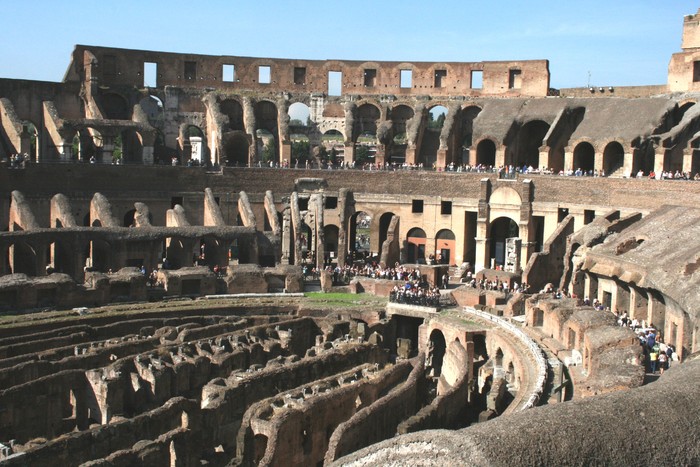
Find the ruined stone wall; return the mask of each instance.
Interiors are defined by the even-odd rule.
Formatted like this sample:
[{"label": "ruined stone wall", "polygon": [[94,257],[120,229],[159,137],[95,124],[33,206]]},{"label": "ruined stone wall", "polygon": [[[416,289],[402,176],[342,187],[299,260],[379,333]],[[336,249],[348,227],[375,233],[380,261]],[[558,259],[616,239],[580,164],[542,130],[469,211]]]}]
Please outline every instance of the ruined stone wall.
[{"label": "ruined stone wall", "polygon": [[[453,62],[406,62],[329,60],[325,61],[313,60],[182,54],[77,45],[73,52],[73,62],[67,76],[68,82],[84,79],[82,73],[86,50],[98,59],[92,71],[101,84],[112,86],[126,86],[143,87],[144,62],[157,63],[157,87],[173,86],[190,87],[215,87],[229,92],[244,89],[262,92],[298,91],[308,93],[328,93],[329,71],[342,73],[342,94],[378,94],[459,96],[468,95],[547,96],[549,84],[548,60],[457,63]],[[412,81],[408,87],[400,87],[400,70],[412,70]],[[472,86],[471,71],[483,71],[483,85],[481,89]],[[234,65],[235,73],[233,81],[224,81],[223,65]],[[510,70],[518,70],[521,81],[518,85],[509,85]],[[260,66],[269,68],[269,82],[261,81]],[[367,70],[373,70],[376,78],[370,81],[366,80]],[[446,75],[437,83],[435,75],[441,69]]]},{"label": "ruined stone wall", "polygon": [[[399,425],[396,431],[400,434],[404,434],[427,429],[448,428],[459,420],[467,404],[469,393],[470,375],[469,366],[473,364],[470,360],[467,350],[457,341],[453,341],[448,346],[443,365],[443,372],[452,371],[455,379],[454,384],[449,385],[444,393],[438,395],[430,404],[425,406],[413,416]],[[440,383],[444,382],[444,376],[440,376]]]},{"label": "ruined stone wall", "polygon": [[391,437],[395,434],[399,423],[412,413],[417,404],[421,381],[424,371],[425,354],[419,354],[416,358],[406,381],[370,406],[359,411],[351,418],[337,427],[330,439],[324,462],[329,463],[338,458],[361,448]]}]

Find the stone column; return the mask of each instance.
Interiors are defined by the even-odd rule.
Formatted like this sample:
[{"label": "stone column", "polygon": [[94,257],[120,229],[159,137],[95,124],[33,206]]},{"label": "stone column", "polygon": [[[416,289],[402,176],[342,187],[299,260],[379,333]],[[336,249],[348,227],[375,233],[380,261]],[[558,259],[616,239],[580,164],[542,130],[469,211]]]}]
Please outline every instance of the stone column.
[{"label": "stone column", "polygon": [[416,164],[416,146],[408,145],[406,149],[405,156],[405,162],[410,165],[411,164]]},{"label": "stone column", "polygon": [[691,173],[691,176],[694,175],[690,172],[692,172],[692,161],[693,151],[692,147],[690,148],[685,148],[683,152],[683,159],[682,168],[683,172],[685,172]]},{"label": "stone column", "polygon": [[350,141],[346,141],[344,144],[344,162],[347,164],[351,164],[355,157],[354,155],[355,151],[355,144]]},{"label": "stone column", "polygon": [[565,149],[564,166],[564,171],[572,171],[574,170],[573,165],[574,167],[574,155],[572,151],[571,152],[572,147],[566,147]]}]

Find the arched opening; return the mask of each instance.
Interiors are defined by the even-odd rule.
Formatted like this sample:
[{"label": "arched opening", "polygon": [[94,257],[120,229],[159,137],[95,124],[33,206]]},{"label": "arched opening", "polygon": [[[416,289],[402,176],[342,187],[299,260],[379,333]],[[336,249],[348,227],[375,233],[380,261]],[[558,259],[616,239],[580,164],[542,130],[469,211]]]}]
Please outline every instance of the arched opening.
[{"label": "arched opening", "polygon": [[90,242],[90,252],[89,257],[92,271],[106,272],[110,271],[112,266],[112,246],[107,241],[101,240],[94,240]]},{"label": "arched opening", "polygon": [[223,114],[229,119],[224,125],[224,133],[228,131],[240,131],[245,132],[245,125],[243,108],[237,100],[233,99],[225,99],[219,104],[219,108],[222,114]]},{"label": "arched opening", "polygon": [[376,143],[376,137],[378,124],[381,114],[380,110],[375,105],[369,104],[363,104],[357,108],[356,115],[353,127],[353,142],[362,142]]},{"label": "arched opening", "polygon": [[133,130],[124,130],[114,139],[113,160],[122,162],[123,163],[141,163],[143,160],[143,148],[141,139],[137,132]]},{"label": "arched opening", "polygon": [[607,176],[615,176],[620,177],[623,175],[624,161],[624,150],[622,146],[619,142],[614,141],[605,146],[603,157],[603,170]]},{"label": "arched opening", "polygon": [[335,162],[340,161],[344,158],[344,135],[338,130],[332,129],[325,132],[324,133],[321,138],[322,144],[319,148],[318,158],[320,158],[320,162],[324,162],[328,160]]},{"label": "arched opening", "polygon": [[463,109],[460,114],[461,125],[460,126],[460,133],[458,136],[457,141],[461,141],[461,145],[458,149],[459,152],[454,155],[455,162],[459,162],[463,164],[469,164],[469,151],[473,143],[473,131],[474,119],[478,116],[482,109],[476,106],[470,106]]},{"label": "arched opening", "polygon": [[222,143],[224,155],[225,165],[230,166],[237,166],[244,167],[248,165],[249,151],[249,143],[248,136],[243,131],[237,130],[226,132],[222,137]]},{"label": "arched opening", "polygon": [[351,255],[353,261],[366,259],[370,253],[370,236],[372,219],[370,215],[364,211],[360,211],[351,216],[349,226],[350,231],[348,236],[349,240],[349,247]]},{"label": "arched opening", "polygon": [[574,169],[577,173],[580,169],[583,175],[594,170],[595,156],[595,149],[589,142],[581,142],[575,147],[573,161],[574,165]]},{"label": "arched opening", "polygon": [[455,235],[450,229],[442,229],[436,233],[436,256],[438,264],[445,264],[449,265],[454,263],[455,243]]},{"label": "arched opening", "polygon": [[78,131],[76,137],[74,137],[72,147],[73,153],[77,155],[79,160],[83,162],[91,162],[96,161],[100,158],[102,150],[102,137],[98,130],[88,127]]},{"label": "arched opening", "polygon": [[338,244],[339,230],[338,226],[334,225],[324,225],[324,238],[325,246],[326,264],[329,265],[337,261],[338,253]]},{"label": "arched opening", "polygon": [[48,262],[47,272],[49,272],[49,267],[52,272],[62,273],[72,275],[75,271],[75,255],[70,247],[61,241],[55,241],[50,246],[50,258]]},{"label": "arched opening", "polygon": [[407,135],[407,122],[414,117],[414,110],[410,107],[406,105],[398,105],[392,109],[390,114],[392,123],[392,130],[393,136],[388,151],[389,157],[389,161],[393,163],[403,163],[405,160],[408,142]]},{"label": "arched opening", "polygon": [[135,217],[136,211],[137,210],[133,209],[126,212],[123,218],[123,227],[135,227]]},{"label": "arched opening", "polygon": [[267,101],[258,101],[255,106],[254,111],[257,127],[256,136],[258,144],[258,154],[260,154],[262,162],[276,164],[280,163],[279,155],[278,151],[279,147],[278,132],[278,110],[274,103]]},{"label": "arched opening", "polygon": [[379,229],[379,250],[378,254],[381,255],[383,249],[383,245],[387,238],[388,233],[389,225],[394,214],[390,212],[386,212],[380,216]]},{"label": "arched opening", "polygon": [[256,138],[258,153],[263,164],[269,165],[270,167],[274,167],[277,163],[277,139],[274,134],[265,129],[258,129],[256,132]]},{"label": "arched opening", "polygon": [[448,111],[447,107],[440,105],[436,105],[428,110],[426,117],[426,121],[420,148],[420,159],[426,167],[431,167],[437,160],[437,153],[440,147],[440,136]]},{"label": "arched opening", "polygon": [[155,138],[154,143],[154,164],[159,165],[168,165],[171,161],[172,157],[176,155],[175,151],[168,148],[165,143],[165,137],[162,131],[156,130]]},{"label": "arched opening", "polygon": [[199,254],[197,264],[201,266],[208,266],[211,270],[216,266],[225,266],[228,262],[227,253],[224,248],[222,248],[220,241],[213,237],[209,236],[205,236],[200,239],[199,244]]},{"label": "arched opening", "polygon": [[488,139],[484,139],[478,143],[477,147],[476,158],[476,164],[488,168],[495,166],[496,156],[496,145],[492,140]]},{"label": "arched opening", "polygon": [[254,461],[254,465],[258,465],[263,458],[265,454],[267,448],[268,440],[267,436],[259,433],[254,435],[254,453],[253,457]]},{"label": "arched opening", "polygon": [[417,227],[409,230],[407,234],[406,243],[406,255],[408,263],[416,263],[425,264],[426,233],[423,229]]},{"label": "arched opening", "polygon": [[430,334],[426,358],[427,360],[426,365],[427,369],[432,370],[431,373],[434,378],[440,376],[444,357],[446,350],[446,341],[442,332],[438,329],[434,329]]},{"label": "arched opening", "polygon": [[[206,141],[204,133],[200,128],[194,125],[188,125],[185,135],[186,140],[185,143],[185,147],[189,146],[189,150],[190,156],[189,160],[185,161],[190,166],[194,165],[196,166],[204,164],[207,159],[208,161],[208,154],[206,150]],[[188,153],[186,149],[184,153]]]},{"label": "arched opening", "polygon": [[523,125],[518,134],[518,139],[516,147],[517,155],[516,153],[513,164],[517,167],[531,167],[535,169],[539,167],[539,161],[540,147],[544,144],[543,140],[549,130],[550,125],[541,120],[533,120]]},{"label": "arched opening", "polygon": [[102,109],[104,118],[111,120],[131,120],[131,112],[127,100],[119,94],[113,93],[108,93],[101,96]]},{"label": "arched opening", "polygon": [[9,250],[10,266],[13,274],[25,274],[28,276],[38,276],[37,263],[37,253],[35,248],[25,242],[20,241],[11,245]]},{"label": "arched opening", "polygon": [[496,352],[494,360],[494,368],[502,368],[504,355],[502,349],[499,347]]},{"label": "arched opening", "polygon": [[519,228],[517,223],[508,217],[499,217],[492,222],[490,226],[490,256],[493,267],[503,267],[505,263],[506,243],[507,238],[519,237]]},{"label": "arched opening", "polygon": [[28,138],[28,155],[31,161],[39,162],[40,158],[40,134],[36,126],[32,122],[27,120],[22,122],[22,131],[23,129],[22,138]]},{"label": "arched opening", "polygon": [[313,122],[311,119],[311,114],[309,106],[300,102],[295,102],[289,106],[288,113],[290,119],[289,124],[290,134],[299,133],[308,134],[308,128],[313,126]]},{"label": "arched opening", "polygon": [[164,129],[165,120],[164,119],[164,108],[162,100],[154,95],[150,95],[144,98],[140,101],[140,105],[147,117],[150,125],[161,131]]},{"label": "arched opening", "polygon": [[678,106],[676,113],[675,111],[674,125],[676,125],[680,122],[687,111],[697,103],[692,101],[688,101]]}]

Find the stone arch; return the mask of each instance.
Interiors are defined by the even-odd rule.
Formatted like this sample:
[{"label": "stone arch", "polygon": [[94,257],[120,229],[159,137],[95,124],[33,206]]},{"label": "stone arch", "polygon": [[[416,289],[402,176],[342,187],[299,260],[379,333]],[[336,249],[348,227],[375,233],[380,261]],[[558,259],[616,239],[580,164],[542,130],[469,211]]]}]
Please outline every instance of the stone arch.
[{"label": "stone arch", "polygon": [[37,276],[39,271],[37,270],[38,256],[37,248],[24,241],[17,241],[10,245],[9,252],[10,267],[13,274],[25,274],[28,276]]},{"label": "stone arch", "polygon": [[595,161],[595,149],[591,143],[584,141],[576,145],[574,149],[573,158],[574,169],[575,171],[579,169],[584,172],[594,171]]},{"label": "stone arch", "polygon": [[[258,147],[258,154],[264,157],[265,152],[263,152],[266,146],[273,144],[273,148],[269,148],[269,161],[280,163],[279,144],[278,119],[278,111],[277,107],[273,102],[266,100],[261,100],[256,103],[254,107],[254,111],[256,123],[256,136]],[[263,141],[264,138],[260,135],[267,132],[272,139],[267,141]]]},{"label": "stone arch", "polygon": [[311,109],[306,103],[302,102],[295,102],[288,106],[288,114],[290,118],[290,127],[295,126],[292,123],[294,119],[300,120],[301,124],[296,126],[308,127],[310,123],[314,123],[311,119]]},{"label": "stone arch", "polygon": [[[474,121],[483,109],[481,107],[474,105],[468,105],[461,110],[459,117],[460,121],[459,126],[459,132],[456,136],[456,146],[459,150],[459,153],[455,154],[455,159],[463,163],[468,164],[469,162],[468,157],[469,151],[473,143],[473,133]],[[495,146],[494,148],[494,163],[489,165],[495,165]]]},{"label": "stone arch", "polygon": [[40,161],[41,143],[41,134],[39,131],[37,126],[30,120],[22,120],[22,136],[28,138],[29,140],[28,154],[31,161]]},{"label": "stone arch", "polygon": [[219,104],[219,108],[222,114],[226,115],[228,119],[227,123],[225,123],[223,131],[225,133],[228,131],[239,131],[246,132],[243,107],[237,99],[231,98],[226,98]]},{"label": "stone arch", "polygon": [[456,238],[454,233],[448,229],[441,229],[436,234],[436,257],[440,258],[439,264],[454,264],[455,252]]},{"label": "stone arch", "polygon": [[505,254],[506,238],[519,237],[519,228],[517,223],[512,218],[503,216],[492,221],[489,227],[490,253],[490,257],[494,266],[505,266]]},{"label": "stone arch", "polygon": [[94,271],[107,272],[112,268],[112,255],[113,249],[110,243],[101,239],[95,239],[90,242],[90,247],[89,256],[92,270]]},{"label": "stone arch", "polygon": [[198,126],[193,124],[183,124],[180,129],[181,133],[180,135],[185,162],[192,160],[201,163],[206,160],[208,160],[208,153],[206,145],[207,142],[204,131]]},{"label": "stone arch", "polygon": [[414,227],[407,232],[406,239],[406,254],[408,263],[425,263],[426,233],[421,227]]},{"label": "stone arch", "polygon": [[544,145],[543,141],[550,127],[548,123],[542,120],[531,120],[523,125],[518,133],[516,148],[516,154],[512,155],[511,163],[517,167],[521,167],[525,166],[535,168],[539,168],[539,159],[540,147]]},{"label": "stone arch", "polygon": [[435,377],[440,376],[444,358],[446,351],[446,340],[442,331],[436,328],[432,330],[429,339],[427,356],[426,354],[427,362],[426,368],[432,368],[432,376]]},{"label": "stone arch", "polygon": [[121,95],[115,92],[109,92],[102,95],[100,99],[104,118],[110,120],[131,120],[131,111],[127,99]]},{"label": "stone arch", "polygon": [[621,172],[624,167],[624,149],[621,143],[617,141],[612,141],[606,145],[603,152],[603,170],[607,176],[615,175],[622,176]]},{"label": "stone arch", "polygon": [[162,131],[165,123],[164,116],[164,105],[162,100],[157,95],[149,95],[139,100],[139,105],[147,117],[150,125]]},{"label": "stone arch", "polygon": [[430,167],[437,162],[437,155],[440,148],[440,137],[444,123],[447,118],[449,110],[444,104],[436,103],[426,108],[423,134],[420,146],[420,154],[419,161],[423,162],[426,166]]},{"label": "stone arch", "polygon": [[507,186],[502,186],[493,191],[489,199],[489,204],[492,208],[496,206],[507,206],[519,209],[522,202],[522,199],[519,193],[514,188]]},{"label": "stone arch", "polygon": [[249,139],[247,134],[239,130],[226,132],[222,137],[222,145],[225,165],[230,166],[239,166],[244,167],[248,165],[249,149]]},{"label": "stone arch", "polygon": [[406,157],[406,150],[408,145],[407,128],[407,122],[413,118],[415,114],[414,109],[408,105],[404,104],[400,104],[393,107],[390,112],[390,117],[392,124],[392,135],[388,150],[389,161],[400,163],[404,162]]},{"label": "stone arch", "polygon": [[496,143],[492,139],[488,138],[484,138],[477,144],[475,164],[480,165],[486,167],[494,167],[496,164]]},{"label": "stone arch", "polygon": [[358,142],[359,138],[362,137],[369,138],[370,136],[374,138],[374,142],[376,143],[377,131],[379,123],[381,119],[381,109],[373,103],[366,102],[358,106],[355,112],[355,117],[353,125],[353,142]]},{"label": "stone arch", "polygon": [[143,160],[143,147],[141,138],[137,131],[132,129],[123,129],[114,140],[114,150],[113,154],[115,159],[121,159],[122,163],[141,163]]}]

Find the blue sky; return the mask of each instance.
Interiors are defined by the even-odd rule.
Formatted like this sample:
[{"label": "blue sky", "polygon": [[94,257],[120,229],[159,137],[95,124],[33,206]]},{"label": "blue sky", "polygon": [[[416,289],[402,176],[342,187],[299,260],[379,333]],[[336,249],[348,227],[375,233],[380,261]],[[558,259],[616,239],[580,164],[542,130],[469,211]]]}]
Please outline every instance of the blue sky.
[{"label": "blue sky", "polygon": [[269,0],[265,2],[214,1],[44,0],[29,2],[2,0],[3,27],[0,33],[0,77],[54,81],[60,81],[65,73],[73,45],[82,44],[217,55],[233,55],[283,58],[463,62],[501,60],[550,59],[551,87],[559,88],[585,86],[589,84],[596,86],[665,84],[671,54],[680,51],[683,15],[696,13],[700,4],[684,0],[658,1],[522,1],[476,2],[471,0],[427,1],[339,1]]}]

